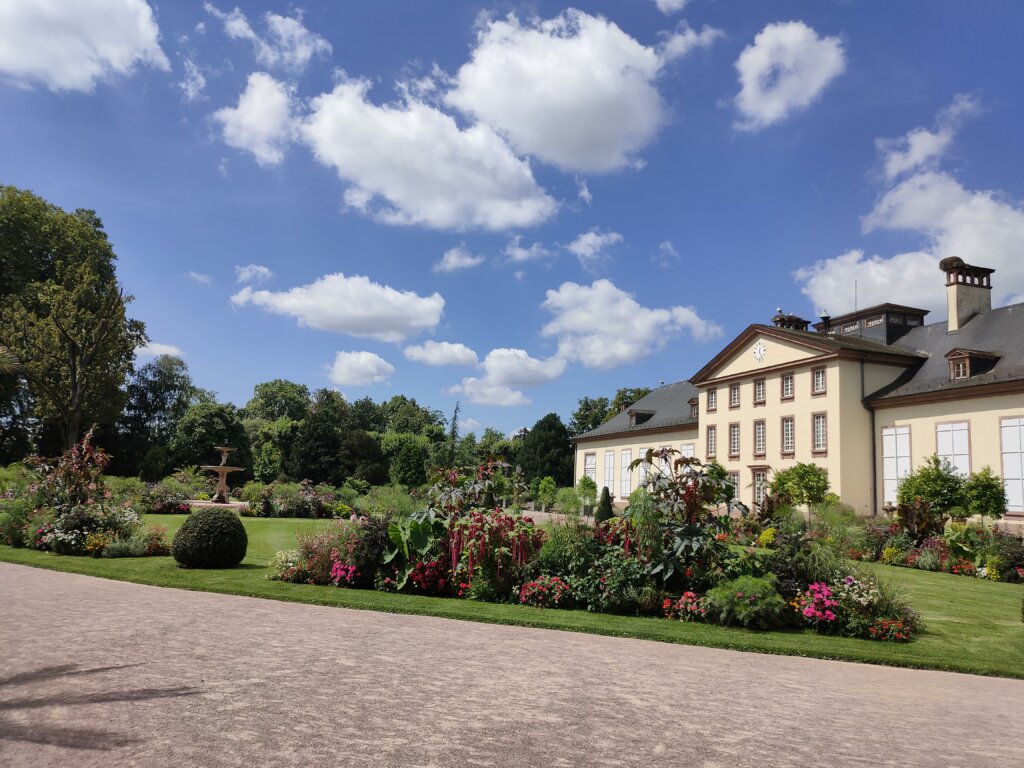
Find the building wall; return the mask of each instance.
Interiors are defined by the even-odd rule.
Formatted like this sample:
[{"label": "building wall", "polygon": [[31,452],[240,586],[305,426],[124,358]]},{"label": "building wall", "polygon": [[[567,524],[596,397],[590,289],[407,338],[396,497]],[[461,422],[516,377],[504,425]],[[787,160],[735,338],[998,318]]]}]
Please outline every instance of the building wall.
[{"label": "building wall", "polygon": [[[576,442],[575,457],[575,483],[585,474],[585,459],[587,454],[594,454],[596,459],[595,481],[599,491],[606,483],[606,453],[611,452],[614,458],[612,483],[608,488],[617,506],[624,506],[629,494],[622,495],[623,451],[629,451],[630,462],[642,456],[651,448],[670,447],[682,452],[688,446],[694,451],[693,455],[700,457],[697,445],[698,426],[692,425],[669,431],[659,431],[654,433],[632,432],[599,439]],[[640,481],[640,469],[629,471],[629,491],[636,490]]]}]

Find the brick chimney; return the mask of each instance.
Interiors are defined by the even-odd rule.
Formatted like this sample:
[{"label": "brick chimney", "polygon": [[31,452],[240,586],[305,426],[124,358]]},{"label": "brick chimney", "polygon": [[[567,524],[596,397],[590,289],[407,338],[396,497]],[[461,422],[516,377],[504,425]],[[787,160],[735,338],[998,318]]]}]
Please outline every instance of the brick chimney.
[{"label": "brick chimney", "polygon": [[992,307],[991,294],[991,274],[996,270],[967,264],[959,257],[949,257],[941,260],[939,266],[946,276],[947,298],[947,332],[955,333],[976,315],[990,312]]}]

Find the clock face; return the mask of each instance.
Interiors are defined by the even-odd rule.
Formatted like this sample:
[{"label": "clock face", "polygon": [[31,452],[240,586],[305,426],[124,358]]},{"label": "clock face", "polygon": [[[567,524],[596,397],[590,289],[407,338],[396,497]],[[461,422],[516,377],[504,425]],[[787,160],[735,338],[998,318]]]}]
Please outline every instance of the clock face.
[{"label": "clock face", "polygon": [[759,341],[753,346],[753,357],[756,362],[761,362],[766,358],[767,349],[763,342]]}]

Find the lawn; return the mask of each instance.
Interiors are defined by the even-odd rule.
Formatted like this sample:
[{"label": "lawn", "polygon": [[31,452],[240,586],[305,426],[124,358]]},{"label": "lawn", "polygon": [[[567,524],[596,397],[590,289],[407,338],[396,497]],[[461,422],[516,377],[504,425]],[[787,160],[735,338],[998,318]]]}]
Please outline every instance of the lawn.
[{"label": "lawn", "polygon": [[[388,612],[439,616],[455,619],[575,631],[722,648],[1024,678],[1024,625],[1021,621],[1022,586],[866,563],[865,569],[902,587],[922,614],[928,630],[909,644],[892,644],[820,635],[809,631],[762,632],[675,621],[517,606],[282,583],[266,580],[267,564],[277,550],[294,548],[296,530],[311,530],[331,524],[327,521],[242,518],[250,539],[247,557],[239,568],[221,571],[181,570],[171,558],[99,559],[60,556],[0,545],[0,560],[9,562],[144,584]],[[184,516],[147,516],[146,523],[164,525],[173,536]]]}]

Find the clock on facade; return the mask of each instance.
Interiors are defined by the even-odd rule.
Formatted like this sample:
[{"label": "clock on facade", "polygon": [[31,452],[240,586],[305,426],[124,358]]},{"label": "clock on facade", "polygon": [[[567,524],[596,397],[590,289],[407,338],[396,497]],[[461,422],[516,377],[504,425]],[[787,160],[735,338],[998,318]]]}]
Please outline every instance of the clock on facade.
[{"label": "clock on facade", "polygon": [[766,358],[767,348],[763,342],[759,341],[753,346],[753,357],[756,362],[761,362]]}]

